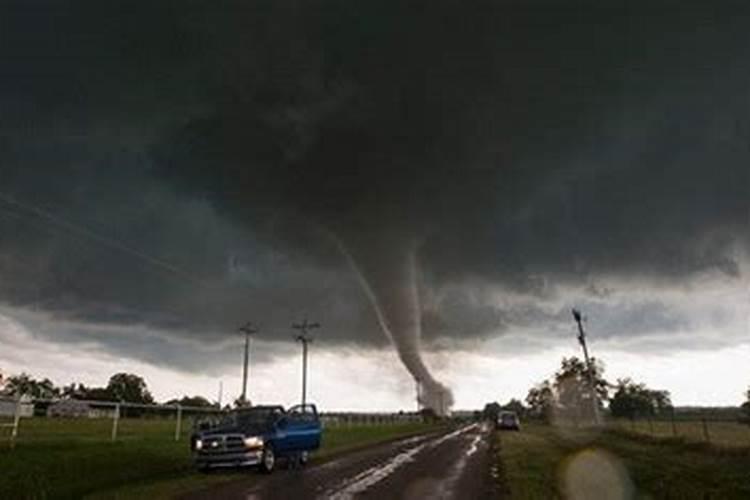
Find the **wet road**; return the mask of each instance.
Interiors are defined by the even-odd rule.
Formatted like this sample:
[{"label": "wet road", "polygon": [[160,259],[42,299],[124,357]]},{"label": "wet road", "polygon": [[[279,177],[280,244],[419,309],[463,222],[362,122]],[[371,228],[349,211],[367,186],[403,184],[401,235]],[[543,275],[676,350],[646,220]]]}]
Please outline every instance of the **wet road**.
[{"label": "wet road", "polygon": [[478,423],[436,434],[409,438],[351,453],[320,465],[297,470],[278,470],[270,476],[255,475],[246,482],[239,481],[191,494],[183,498],[196,499],[218,498],[255,500],[266,499],[330,499],[343,500],[356,498],[391,499],[445,499],[490,498],[492,489],[490,474],[490,433]]}]

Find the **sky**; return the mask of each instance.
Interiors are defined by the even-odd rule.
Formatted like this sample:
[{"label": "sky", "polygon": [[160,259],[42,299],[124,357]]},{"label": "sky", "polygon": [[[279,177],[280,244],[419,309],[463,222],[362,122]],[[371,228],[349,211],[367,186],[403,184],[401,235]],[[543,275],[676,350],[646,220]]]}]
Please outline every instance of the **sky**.
[{"label": "sky", "polygon": [[286,2],[107,3],[4,2],[0,14],[0,370],[100,385],[119,370],[142,373],[158,399],[197,392],[214,399],[222,380],[229,399],[239,393],[242,338],[236,328],[250,320],[260,327],[252,352],[251,398],[289,404],[299,397],[300,359],[291,324],[305,318],[322,323],[312,347],[310,396],[329,409],[412,409],[416,377],[426,386],[426,405],[446,396],[460,409],[524,395],[531,385],[553,374],[562,357],[579,354],[570,308],[585,312],[592,353],[604,361],[608,379],[630,376],[671,393],[676,404],[737,404],[750,381],[750,373],[742,367],[750,349],[750,57],[746,18],[731,4],[634,2],[607,6],[549,1],[481,1],[470,8],[455,2]]}]

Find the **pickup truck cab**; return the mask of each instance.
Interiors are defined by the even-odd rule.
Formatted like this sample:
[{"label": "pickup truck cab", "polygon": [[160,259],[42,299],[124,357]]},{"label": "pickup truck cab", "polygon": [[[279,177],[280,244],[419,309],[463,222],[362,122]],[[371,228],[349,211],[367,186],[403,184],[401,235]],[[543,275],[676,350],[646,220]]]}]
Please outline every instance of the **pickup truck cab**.
[{"label": "pickup truck cab", "polygon": [[319,448],[321,440],[321,426],[315,405],[308,404],[295,406],[286,411],[280,405],[256,406],[234,410],[227,415],[216,425],[203,425],[191,436],[191,443],[195,464],[202,471],[213,467],[258,466],[266,473],[273,472],[278,458],[298,460],[301,464],[305,462],[309,453]]}]

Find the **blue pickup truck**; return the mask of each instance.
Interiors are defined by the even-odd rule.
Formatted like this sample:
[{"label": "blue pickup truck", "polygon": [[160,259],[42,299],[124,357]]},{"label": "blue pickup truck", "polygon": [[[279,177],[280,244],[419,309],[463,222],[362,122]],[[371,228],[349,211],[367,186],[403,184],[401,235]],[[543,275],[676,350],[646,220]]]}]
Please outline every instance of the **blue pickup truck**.
[{"label": "blue pickup truck", "polygon": [[320,448],[321,436],[321,426],[315,405],[307,404],[295,406],[285,411],[282,406],[256,406],[234,410],[214,425],[203,425],[191,436],[191,443],[195,464],[202,471],[213,467],[258,466],[266,473],[273,472],[278,459],[294,460],[304,465],[310,452]]}]

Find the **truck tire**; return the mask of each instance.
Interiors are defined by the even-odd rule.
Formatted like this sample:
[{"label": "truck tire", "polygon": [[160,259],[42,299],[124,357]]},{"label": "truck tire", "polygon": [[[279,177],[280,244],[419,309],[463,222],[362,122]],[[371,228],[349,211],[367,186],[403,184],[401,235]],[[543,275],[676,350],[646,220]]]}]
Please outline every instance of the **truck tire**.
[{"label": "truck tire", "polygon": [[267,446],[264,450],[261,458],[261,462],[260,467],[262,472],[268,474],[272,473],[275,467],[276,463],[276,456],[272,446]]},{"label": "truck tire", "polygon": [[309,452],[307,451],[303,451],[300,453],[299,460],[299,464],[302,466],[306,465],[309,461]]}]

